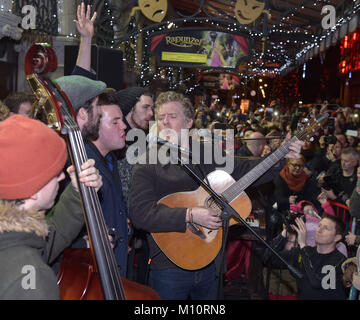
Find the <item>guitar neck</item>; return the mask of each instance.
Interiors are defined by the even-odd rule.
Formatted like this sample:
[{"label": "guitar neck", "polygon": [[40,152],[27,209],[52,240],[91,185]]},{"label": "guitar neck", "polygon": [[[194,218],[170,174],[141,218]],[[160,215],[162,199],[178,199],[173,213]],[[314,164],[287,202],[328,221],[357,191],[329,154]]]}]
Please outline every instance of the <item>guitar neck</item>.
[{"label": "guitar neck", "polygon": [[247,188],[251,185],[260,177],[265,173],[286,155],[289,151],[289,146],[291,142],[292,142],[298,139],[294,137],[289,141],[285,142],[284,144],[271,154],[240,179],[223,192],[222,194],[228,202],[232,201]]}]

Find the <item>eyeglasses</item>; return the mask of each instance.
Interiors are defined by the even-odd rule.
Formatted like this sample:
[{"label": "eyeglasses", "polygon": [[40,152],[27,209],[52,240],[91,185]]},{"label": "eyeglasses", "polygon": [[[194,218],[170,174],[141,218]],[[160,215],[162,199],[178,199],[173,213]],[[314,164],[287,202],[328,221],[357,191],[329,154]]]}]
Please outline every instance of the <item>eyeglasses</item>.
[{"label": "eyeglasses", "polygon": [[304,167],[304,165],[297,164],[289,163],[289,165],[296,169],[300,169]]}]

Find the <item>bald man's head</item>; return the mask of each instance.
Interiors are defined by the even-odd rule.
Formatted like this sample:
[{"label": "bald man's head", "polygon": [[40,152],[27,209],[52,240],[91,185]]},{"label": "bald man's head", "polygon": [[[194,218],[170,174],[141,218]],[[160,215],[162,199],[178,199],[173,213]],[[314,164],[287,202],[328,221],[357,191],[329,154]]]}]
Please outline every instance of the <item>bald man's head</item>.
[{"label": "bald man's head", "polygon": [[247,140],[246,144],[249,150],[252,152],[253,156],[257,157],[261,156],[262,153],[265,146],[266,142],[265,138],[263,134],[259,132],[252,132],[247,138],[251,140]]}]

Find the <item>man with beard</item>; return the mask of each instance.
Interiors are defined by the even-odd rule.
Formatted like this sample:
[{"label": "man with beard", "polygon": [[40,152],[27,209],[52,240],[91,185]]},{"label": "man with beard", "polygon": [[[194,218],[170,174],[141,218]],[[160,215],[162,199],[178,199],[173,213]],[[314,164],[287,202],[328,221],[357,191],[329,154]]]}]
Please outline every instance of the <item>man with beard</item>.
[{"label": "man with beard", "polygon": [[[96,167],[99,171],[103,179],[103,185],[99,192],[99,197],[106,224],[109,229],[109,233],[113,236],[114,248],[114,252],[121,276],[126,276],[128,247],[128,229],[127,210],[122,191],[122,184],[118,173],[116,157],[112,151],[124,148],[126,136],[125,132],[126,126],[123,120],[123,115],[116,98],[113,92],[106,90],[106,84],[100,81],[96,81],[82,76],[71,75],[56,79],[57,83],[69,98],[74,107],[77,114],[77,121],[84,139],[87,156],[96,160]],[[81,236],[73,245],[73,247],[81,247],[85,244]]]},{"label": "man with beard", "polygon": [[[154,104],[151,93],[146,88],[136,87],[129,87],[115,93],[120,107],[123,113],[124,121],[127,125],[126,134],[132,129],[143,130],[146,134],[149,129],[149,123],[153,116],[153,110]],[[133,280],[142,283],[146,283],[148,252],[147,244],[144,233],[137,229],[133,228],[133,236],[130,244],[132,249],[129,255],[128,273],[128,277]],[[128,197],[131,184],[132,176],[134,165],[130,164],[126,156],[127,149],[118,150],[117,154],[118,158],[117,165],[123,188],[123,193],[125,201],[128,205]],[[135,268],[134,264],[135,254],[137,255],[137,265]],[[128,146],[135,142],[130,140],[126,142]]]},{"label": "man with beard", "polygon": [[152,94],[145,88],[139,87],[128,87],[128,88],[118,91],[115,94],[117,98],[122,111],[125,118],[125,122],[127,125],[127,132],[133,128],[141,129],[147,131],[149,128],[149,123],[153,117],[153,111],[154,103],[152,98]]}]

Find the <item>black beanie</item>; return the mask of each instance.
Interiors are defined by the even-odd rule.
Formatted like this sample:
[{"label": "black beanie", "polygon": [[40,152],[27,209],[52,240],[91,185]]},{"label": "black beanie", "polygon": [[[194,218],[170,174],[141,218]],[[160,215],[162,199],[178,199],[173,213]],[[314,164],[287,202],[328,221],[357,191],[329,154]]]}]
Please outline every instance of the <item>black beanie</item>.
[{"label": "black beanie", "polygon": [[117,99],[119,105],[122,111],[124,117],[128,114],[139,100],[142,94],[149,92],[146,88],[138,87],[128,87],[128,88],[115,92],[115,95]]}]

